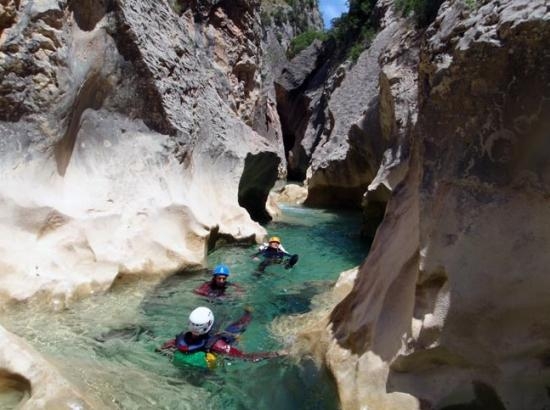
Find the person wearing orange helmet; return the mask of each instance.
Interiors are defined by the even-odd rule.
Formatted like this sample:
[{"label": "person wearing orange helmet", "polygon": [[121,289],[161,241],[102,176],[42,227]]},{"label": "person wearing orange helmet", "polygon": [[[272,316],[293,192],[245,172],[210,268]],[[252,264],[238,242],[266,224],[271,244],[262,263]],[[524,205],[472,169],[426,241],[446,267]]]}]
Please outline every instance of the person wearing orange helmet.
[{"label": "person wearing orange helmet", "polygon": [[265,259],[258,265],[258,272],[264,272],[266,267],[272,264],[279,264],[284,263],[285,268],[288,269],[295,265],[298,260],[298,255],[292,255],[285,250],[282,245],[279,237],[275,236],[269,238],[268,244],[263,244],[256,253],[251,256],[256,259],[259,255]]}]

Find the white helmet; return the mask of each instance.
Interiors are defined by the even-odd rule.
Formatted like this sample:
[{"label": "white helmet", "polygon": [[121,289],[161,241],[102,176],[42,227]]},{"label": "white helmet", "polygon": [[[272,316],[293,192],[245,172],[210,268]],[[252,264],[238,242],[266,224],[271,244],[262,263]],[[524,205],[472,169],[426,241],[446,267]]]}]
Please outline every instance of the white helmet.
[{"label": "white helmet", "polygon": [[208,333],[212,327],[214,322],[214,316],[212,312],[209,308],[205,307],[199,307],[194,309],[189,316],[189,322],[188,327],[191,332],[195,334],[202,335]]}]

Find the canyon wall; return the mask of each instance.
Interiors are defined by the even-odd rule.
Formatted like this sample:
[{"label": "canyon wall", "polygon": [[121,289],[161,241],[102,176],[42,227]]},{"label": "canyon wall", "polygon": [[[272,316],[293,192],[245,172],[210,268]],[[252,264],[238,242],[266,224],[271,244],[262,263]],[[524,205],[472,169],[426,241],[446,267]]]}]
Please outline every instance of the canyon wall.
[{"label": "canyon wall", "polygon": [[[395,9],[394,1],[380,0],[372,14],[375,31],[356,60],[343,58],[335,40],[317,41],[288,62],[285,51],[293,36],[322,26],[313,2],[258,1],[0,0],[0,302],[42,299],[55,309],[67,307],[72,298],[107,290],[119,275],[160,275],[204,265],[207,248],[219,239],[258,242],[266,232],[258,223],[270,219],[265,204],[275,180],[286,177],[306,183],[308,205],[364,209],[363,235],[375,239],[368,257],[361,266],[350,291],[329,314],[325,358],[337,381],[343,409],[404,409],[478,408],[541,409],[550,405],[547,392],[549,331],[547,258],[549,174],[547,141],[550,113],[550,8],[545,0],[446,0],[431,25],[421,29]],[[8,351],[1,350],[0,378],[16,384],[25,395],[43,382],[25,361],[11,361]],[[61,401],[68,394],[80,403],[85,401],[55,373]],[[12,343],[22,347],[19,356],[35,354],[2,328],[3,348]]]},{"label": "canyon wall", "polygon": [[[391,197],[367,260],[362,265],[350,294],[331,312],[329,329],[332,340],[326,358],[338,381],[343,408],[404,409],[476,408],[543,409],[550,404],[546,383],[549,373],[547,359],[550,323],[547,316],[549,293],[546,247],[550,237],[547,200],[549,192],[547,163],[550,152],[546,138],[550,127],[550,11],[545,1],[487,1],[472,8],[460,1],[444,2],[435,21],[425,30],[418,57],[417,95],[418,111],[409,116],[408,144],[394,144],[393,153],[408,145],[409,157],[406,175],[391,186]],[[379,84],[381,105],[398,107],[400,95],[392,92],[400,82],[400,73],[408,72],[403,59],[384,52],[378,55],[382,73]],[[387,131],[398,126],[397,117],[384,116]]]},{"label": "canyon wall", "polygon": [[260,240],[266,231],[256,222],[270,219],[263,204],[285,161],[280,143],[261,127],[255,118],[258,111],[274,111],[262,95],[262,55],[262,32],[259,1],[215,2],[115,1],[5,1],[1,2],[0,68],[1,72],[0,103],[1,162],[0,209],[0,294],[3,300],[23,300],[39,293],[63,305],[73,296],[107,289],[118,274],[156,274],[204,264],[207,244],[221,237],[251,241]]}]

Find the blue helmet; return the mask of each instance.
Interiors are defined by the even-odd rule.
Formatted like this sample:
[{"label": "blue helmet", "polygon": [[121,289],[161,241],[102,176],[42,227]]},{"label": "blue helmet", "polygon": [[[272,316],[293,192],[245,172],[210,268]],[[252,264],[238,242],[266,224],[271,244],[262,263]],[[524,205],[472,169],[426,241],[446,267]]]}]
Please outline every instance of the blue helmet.
[{"label": "blue helmet", "polygon": [[230,275],[230,271],[228,267],[226,266],[227,265],[222,264],[218,265],[214,268],[213,273],[214,276],[226,276],[226,277]]}]

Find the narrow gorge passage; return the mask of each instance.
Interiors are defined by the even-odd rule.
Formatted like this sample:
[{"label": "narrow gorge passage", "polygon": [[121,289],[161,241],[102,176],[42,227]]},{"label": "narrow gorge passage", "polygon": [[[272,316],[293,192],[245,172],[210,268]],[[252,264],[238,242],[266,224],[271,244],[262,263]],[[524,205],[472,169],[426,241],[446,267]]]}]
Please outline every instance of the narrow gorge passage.
[{"label": "narrow gorge passage", "polygon": [[[258,263],[249,257],[257,247],[228,245],[217,248],[208,255],[208,267],[224,262],[232,269],[231,280],[246,289],[243,296],[212,302],[193,294],[192,290],[211,276],[207,270],[177,273],[160,283],[146,282],[118,283],[109,293],[81,301],[73,309],[53,314],[43,310],[38,306],[22,306],[7,313],[0,319],[9,330],[29,341],[35,348],[58,367],[67,379],[95,400],[119,409],[140,408],[285,409],[338,409],[337,389],[327,371],[318,369],[310,359],[281,358],[255,363],[226,360],[214,371],[192,368],[177,368],[165,357],[154,352],[155,348],[186,326],[188,313],[199,304],[213,309],[217,323],[223,326],[239,316],[245,306],[252,306],[254,319],[237,346],[247,352],[281,349],[293,340],[276,340],[270,331],[271,322],[282,315],[300,314],[310,310],[312,297],[329,289],[341,271],[357,266],[364,258],[368,250],[368,244],[360,240],[358,229],[360,215],[356,213],[337,214],[332,212],[295,207],[287,207],[280,221],[266,225],[267,232],[280,236],[287,250],[300,255],[300,262],[290,271],[278,266],[268,267],[262,277],[251,275]],[[13,395],[7,396],[0,391],[0,408],[11,408],[15,405]]]}]

